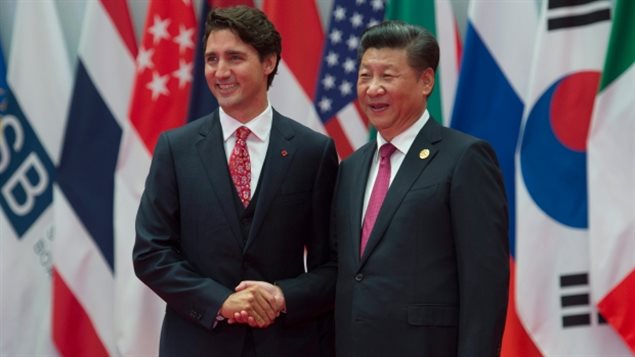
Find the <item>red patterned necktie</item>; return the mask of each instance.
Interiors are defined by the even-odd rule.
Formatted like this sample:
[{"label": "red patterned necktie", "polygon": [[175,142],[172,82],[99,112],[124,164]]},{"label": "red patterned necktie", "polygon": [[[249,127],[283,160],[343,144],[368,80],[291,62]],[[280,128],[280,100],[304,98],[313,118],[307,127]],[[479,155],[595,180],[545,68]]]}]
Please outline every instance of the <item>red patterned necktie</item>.
[{"label": "red patterned necktie", "polygon": [[251,191],[250,192],[251,174],[251,167],[250,158],[246,143],[247,138],[251,132],[247,127],[241,126],[235,131],[236,139],[235,145],[234,147],[229,160],[229,168],[232,180],[238,193],[240,199],[245,207],[249,206]]},{"label": "red patterned necktie", "polygon": [[383,144],[379,150],[380,160],[378,171],[368,204],[365,217],[363,223],[360,250],[360,256],[362,256],[367,244],[382,204],[387,193],[389,187],[391,172],[391,167],[390,158],[397,148],[390,143]]}]

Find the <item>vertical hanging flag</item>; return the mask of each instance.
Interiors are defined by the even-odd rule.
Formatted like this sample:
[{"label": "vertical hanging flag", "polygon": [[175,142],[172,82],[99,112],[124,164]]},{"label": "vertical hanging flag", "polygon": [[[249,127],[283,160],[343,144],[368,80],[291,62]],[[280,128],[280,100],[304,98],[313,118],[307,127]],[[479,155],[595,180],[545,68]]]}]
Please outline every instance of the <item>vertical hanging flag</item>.
[{"label": "vertical hanging flag", "polygon": [[516,306],[520,319],[543,355],[625,355],[629,350],[618,335],[599,314],[591,300],[587,189],[586,142],[594,101],[604,60],[610,25],[610,2],[601,0],[580,1],[576,0],[544,0],[530,75],[530,81],[516,159],[517,225],[516,258]]},{"label": "vertical hanging flag", "polygon": [[[54,222],[53,195],[56,177],[55,168],[59,161],[71,90],[72,74],[57,12],[53,1],[44,0],[33,2],[22,1],[16,4],[15,19],[8,62],[7,83],[4,82],[4,63],[0,68],[0,177],[0,296],[0,355],[57,355],[52,338],[51,322],[52,306],[51,281],[54,242],[59,237]],[[43,53],[46,58],[46,65],[42,64]]]},{"label": "vertical hanging flag", "polygon": [[[422,1],[418,0],[387,1],[386,18],[399,20],[424,27],[434,34],[440,46],[440,62],[436,73],[435,88],[428,99],[428,109],[433,117],[442,124],[449,126],[451,118],[457,83],[462,46],[458,29],[450,1],[444,0]],[[502,2],[500,5],[505,6]]]},{"label": "vertical hanging flag", "polygon": [[130,119],[143,141],[147,149],[151,153],[161,132],[185,124],[191,86],[197,24],[192,1],[174,1],[152,0],[149,5],[141,48],[137,57],[137,72],[130,110]]},{"label": "vertical hanging flag", "polygon": [[[492,144],[496,152],[504,178],[509,210],[509,230],[510,250],[512,254],[511,272],[514,277],[515,227],[515,211],[514,158],[528,84],[527,70],[530,66],[538,20],[538,6],[532,1],[521,2],[471,2],[469,9],[464,51],[451,124],[453,128],[481,138]],[[515,288],[511,283],[509,307],[502,352],[502,356],[534,356],[540,354],[518,320],[515,307]]]},{"label": "vertical hanging flag", "polygon": [[[118,319],[129,319],[130,323],[122,328],[121,348],[132,354],[157,354],[160,329],[165,305],[157,296],[135,278],[131,262],[132,248],[134,244],[134,221],[148,171],[154,146],[161,132],[185,124],[193,77],[192,73],[197,34],[197,24],[192,1],[172,1],[154,0],[149,3],[141,47],[136,57],[135,77],[129,104],[128,120],[124,125],[122,141],[117,162],[115,200],[116,237],[122,258],[127,257],[126,266],[121,268],[125,273],[126,281],[121,281],[117,278],[118,290],[125,294],[120,296],[120,303],[127,302],[131,310],[120,309]],[[134,311],[135,318],[130,321],[130,311]],[[132,336],[124,331],[132,331]]]},{"label": "vertical hanging flag", "polygon": [[[53,324],[55,344],[63,356],[89,355],[94,356],[116,355],[122,352],[117,345],[117,338],[122,335],[115,327],[122,321],[116,321],[115,308],[115,275],[132,273],[118,270],[121,261],[116,254],[114,221],[115,171],[123,125],[126,118],[136,46],[126,3],[122,0],[89,2],[86,6],[79,47],[72,101],[67,123],[61,160],[58,169],[60,191],[55,192],[56,223],[58,235],[55,245],[54,296]],[[125,258],[130,261],[130,252]]]},{"label": "vertical hanging flag", "polygon": [[283,0],[264,0],[262,8],[282,36],[282,52],[277,74],[268,93],[271,105],[282,114],[287,116],[319,132],[326,132],[312,105],[324,35],[318,11],[314,0],[298,0],[291,2]]},{"label": "vertical hanging flag", "polygon": [[383,0],[357,1],[335,0],[333,5],[328,32],[325,39],[326,43],[322,58],[314,104],[320,119],[329,135],[334,139],[340,158],[345,158],[368,141],[368,121],[362,112],[357,100],[356,86],[358,73],[358,65],[357,52],[361,34],[366,28],[382,21],[385,9]]},{"label": "vertical hanging flag", "polygon": [[590,277],[593,301],[598,307],[601,313],[635,353],[635,305],[633,301],[635,294],[635,27],[630,23],[635,12],[635,2],[628,0],[616,0],[610,39],[599,92],[589,134],[587,159],[589,179],[589,226],[591,261],[591,273]]}]

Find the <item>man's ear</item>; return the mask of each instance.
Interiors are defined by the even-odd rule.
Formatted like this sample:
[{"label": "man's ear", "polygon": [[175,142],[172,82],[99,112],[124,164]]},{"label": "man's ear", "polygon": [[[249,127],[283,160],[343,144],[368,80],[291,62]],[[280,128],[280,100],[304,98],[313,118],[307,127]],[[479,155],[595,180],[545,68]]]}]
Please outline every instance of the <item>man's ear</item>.
[{"label": "man's ear", "polygon": [[268,54],[263,60],[263,67],[266,75],[268,75],[272,73],[274,69],[276,64],[277,58],[276,54]]},{"label": "man's ear", "polygon": [[427,68],[421,73],[420,80],[422,81],[423,85],[423,89],[422,93],[425,97],[429,96],[433,89],[435,82],[435,74],[433,69],[429,67],[428,68]]}]

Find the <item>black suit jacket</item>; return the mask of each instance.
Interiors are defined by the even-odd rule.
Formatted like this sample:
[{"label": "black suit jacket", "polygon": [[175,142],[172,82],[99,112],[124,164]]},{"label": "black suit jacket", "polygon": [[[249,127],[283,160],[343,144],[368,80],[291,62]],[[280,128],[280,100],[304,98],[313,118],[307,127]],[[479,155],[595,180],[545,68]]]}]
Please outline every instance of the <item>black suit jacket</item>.
[{"label": "black suit jacket", "polygon": [[[328,243],[329,211],[338,163],[333,141],[285,117],[274,111],[270,139],[258,189],[258,196],[249,236],[244,239],[235,205],[235,190],[229,175],[218,111],[184,126],[162,134],[158,141],[137,216],[134,264],[136,275],[168,303],[162,328],[160,354],[166,356],[240,356],[246,334],[250,327],[240,324],[232,325],[222,322],[213,327],[219,308],[241,280],[261,280],[279,284],[285,296],[287,311],[268,328],[252,330],[256,353],[263,356],[310,356],[329,355],[328,336],[328,317],[333,308],[335,272],[335,256]],[[306,246],[309,273],[305,273],[303,255]]]},{"label": "black suit jacket", "polygon": [[341,163],[333,206],[332,235],[338,244],[338,273],[336,289],[336,348],[338,356],[494,356],[498,354],[504,325],[508,294],[508,273],[507,210],[502,179],[493,150],[487,143],[439,125],[431,118],[416,137],[390,187],[363,255],[359,257],[363,201],[370,165],[377,145],[373,142],[365,146]]}]

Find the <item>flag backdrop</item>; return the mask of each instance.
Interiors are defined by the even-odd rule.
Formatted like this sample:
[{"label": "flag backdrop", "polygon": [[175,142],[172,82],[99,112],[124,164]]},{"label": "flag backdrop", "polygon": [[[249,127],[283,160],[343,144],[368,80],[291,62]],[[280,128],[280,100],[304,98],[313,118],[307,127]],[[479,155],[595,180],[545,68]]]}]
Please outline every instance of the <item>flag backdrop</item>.
[{"label": "flag backdrop", "polygon": [[[517,231],[510,231],[518,265],[503,346],[504,357],[585,353],[589,355],[628,355],[633,342],[633,212],[633,154],[633,27],[622,20],[634,11],[630,1],[617,0],[611,47],[605,61],[612,1],[544,1],[535,51],[532,47],[537,3],[531,0],[499,3],[471,2],[466,35],[466,47],[454,101],[453,89],[461,51],[450,2],[442,1],[333,0],[327,6],[316,0],[264,0],[259,3],[278,28],[283,38],[282,64],[269,94],[273,106],[284,114],[334,138],[342,158],[367,141],[367,125],[356,104],[356,49],[362,29],[386,16],[425,26],[437,34],[442,51],[435,99],[431,99],[430,110],[440,120],[493,143],[501,162],[512,207],[517,183]],[[17,1],[6,70],[0,58],[0,355],[156,355],[164,303],[135,278],[130,255],[134,241],[134,218],[158,133],[200,116],[213,108],[200,64],[203,24],[208,6],[253,5],[252,0],[150,1],[138,53],[128,10],[129,0],[86,2],[77,59],[70,62],[56,7],[51,0]],[[599,93],[587,148],[585,139],[591,116],[591,104],[599,85]],[[520,126],[522,132],[515,165],[511,157]],[[588,159],[589,205],[586,201],[586,160]],[[192,6],[202,4],[197,23]],[[599,72],[606,67],[601,84]]]},{"label": "flag backdrop", "polygon": [[[282,114],[288,116],[317,131],[322,133],[326,132],[312,105],[323,40],[324,36],[317,7],[313,0],[297,0],[290,2],[283,0],[264,0],[262,9],[272,21],[282,36],[282,57],[278,67],[278,72],[268,93],[271,105]],[[302,27],[302,31],[297,30]]]},{"label": "flag backdrop", "polygon": [[361,1],[335,0],[333,6],[323,52],[314,100],[315,109],[328,134],[334,138],[339,155],[344,158],[368,141],[368,122],[362,112],[358,102],[356,89],[358,65],[357,56],[357,50],[361,34],[365,28],[382,21],[384,16],[384,2],[380,0],[368,1]]},{"label": "flag backdrop", "polygon": [[[123,279],[119,292],[125,293],[120,299],[120,319],[131,319],[124,314],[134,312],[136,318],[121,332],[128,331],[126,344],[128,352],[157,354],[160,328],[163,316],[164,302],[135,278],[131,259],[134,240],[134,221],[154,147],[160,132],[182,125],[186,122],[193,78],[192,73],[197,41],[197,24],[192,1],[174,1],[152,0],[149,4],[141,43],[136,59],[136,66],[129,78],[134,78],[134,84],[131,88],[130,110],[124,128],[124,134],[118,158],[116,180],[116,222]],[[144,343],[135,342],[135,334],[139,335]]]},{"label": "flag backdrop", "polygon": [[[515,2],[478,2],[470,3],[465,40],[464,52],[451,125],[454,128],[484,139],[491,143],[495,150],[503,173],[509,210],[509,234],[511,259],[511,274],[514,275],[515,221],[514,157],[528,83],[527,70],[530,66],[538,18],[538,8],[533,1]],[[515,306],[515,289],[511,283],[510,297],[502,355],[512,357],[521,355],[527,357],[539,354],[517,317]]]},{"label": "flag backdrop", "polygon": [[617,0],[613,17],[613,23],[609,45],[590,131],[588,145],[589,205],[589,226],[591,261],[591,284],[593,301],[606,319],[619,333],[635,354],[635,305],[633,301],[635,294],[635,89],[635,28],[631,23],[635,10],[635,2],[627,0]]},{"label": "flag backdrop", "polygon": [[586,141],[594,100],[603,66],[611,20],[611,1],[544,0],[542,7],[532,64],[521,133],[516,159],[517,236],[516,245],[516,307],[521,321],[543,355],[589,355],[594,356],[627,355],[628,349],[619,336],[598,313],[590,298],[590,257],[589,246],[586,157],[587,153]]},{"label": "flag backdrop", "polygon": [[129,263],[130,252],[122,255],[121,250],[129,245],[125,241],[132,241],[130,225],[123,240],[116,241],[115,224],[124,222],[114,219],[117,212],[115,205],[115,171],[122,134],[125,125],[137,47],[126,3],[121,1],[93,1],[86,5],[76,64],[73,96],[64,141],[62,156],[58,170],[60,188],[55,197],[57,231],[59,235],[55,245],[54,304],[54,338],[60,354],[67,356],[89,355],[93,356],[114,355],[154,351],[131,348],[130,338],[138,345],[145,342],[137,332],[121,326],[137,323],[139,318],[149,318],[140,314],[143,310],[132,309],[134,301],[120,300],[124,294],[122,281],[131,280],[131,269],[124,269]]},{"label": "flag backdrop", "polygon": [[51,322],[52,308],[51,277],[53,270],[53,246],[59,236],[54,222],[53,195],[56,177],[55,168],[59,163],[71,92],[72,78],[70,62],[66,51],[57,11],[52,1],[43,0],[32,2],[22,1],[17,3],[7,70],[7,86],[3,86],[5,98],[1,104],[3,111],[0,128],[0,205],[2,209],[0,216],[0,314],[0,355],[55,355],[56,351],[53,343]]}]

